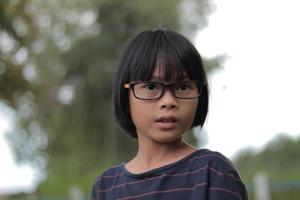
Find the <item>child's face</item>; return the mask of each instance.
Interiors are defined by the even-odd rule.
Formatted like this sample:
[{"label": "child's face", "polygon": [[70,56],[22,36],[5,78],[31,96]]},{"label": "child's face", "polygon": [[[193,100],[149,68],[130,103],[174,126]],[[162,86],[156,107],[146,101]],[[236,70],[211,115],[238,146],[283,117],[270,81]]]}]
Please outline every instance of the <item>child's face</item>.
[{"label": "child's face", "polygon": [[[140,139],[146,139],[161,143],[162,142],[172,142],[176,141],[181,138],[184,133],[191,127],[195,117],[197,109],[198,102],[198,98],[192,99],[179,99],[173,96],[172,92],[169,90],[165,91],[164,95],[160,99],[156,100],[141,100],[136,98],[131,89],[129,95],[129,100],[131,116],[136,128],[138,137]],[[162,70],[157,66],[153,73],[153,81],[168,83],[163,79],[164,75]]]}]

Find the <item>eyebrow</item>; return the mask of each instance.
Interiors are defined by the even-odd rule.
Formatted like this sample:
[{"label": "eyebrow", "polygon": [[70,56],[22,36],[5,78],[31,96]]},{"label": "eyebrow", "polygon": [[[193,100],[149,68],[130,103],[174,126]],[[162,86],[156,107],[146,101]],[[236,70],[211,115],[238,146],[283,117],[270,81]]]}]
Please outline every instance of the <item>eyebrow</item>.
[{"label": "eyebrow", "polygon": [[[160,78],[162,77],[160,77],[156,76],[152,76],[151,81],[166,81]],[[190,80],[189,77],[185,76],[185,77],[182,78],[184,79],[178,80],[176,81],[181,81]]]},{"label": "eyebrow", "polygon": [[162,77],[156,76],[152,76],[151,80],[160,81],[164,80],[160,78]]}]

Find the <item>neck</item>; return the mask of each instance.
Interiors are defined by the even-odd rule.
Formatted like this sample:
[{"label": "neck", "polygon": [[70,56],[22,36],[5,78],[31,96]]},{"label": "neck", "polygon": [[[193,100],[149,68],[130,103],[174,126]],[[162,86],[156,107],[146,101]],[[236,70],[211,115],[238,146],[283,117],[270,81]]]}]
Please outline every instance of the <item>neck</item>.
[{"label": "neck", "polygon": [[184,142],[183,142],[181,138],[173,142],[165,143],[160,143],[147,140],[146,141],[139,138],[139,149],[137,154],[135,158],[143,169],[149,169],[157,167],[173,162],[177,161],[179,159],[184,157],[191,152],[196,150],[196,148],[189,145]]}]

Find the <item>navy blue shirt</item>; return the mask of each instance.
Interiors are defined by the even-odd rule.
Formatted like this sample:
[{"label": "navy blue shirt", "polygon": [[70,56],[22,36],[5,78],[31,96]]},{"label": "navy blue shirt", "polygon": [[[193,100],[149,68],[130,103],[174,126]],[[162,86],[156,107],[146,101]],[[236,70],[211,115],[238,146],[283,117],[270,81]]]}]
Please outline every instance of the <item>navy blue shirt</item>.
[{"label": "navy blue shirt", "polygon": [[97,177],[93,185],[92,192],[92,200],[99,200],[151,200],[155,199],[178,200],[247,200],[247,192],[233,164],[222,154],[205,149],[201,149],[194,152],[182,159],[173,163],[161,167],[139,174],[133,174],[126,170],[123,163],[107,170],[101,175]]}]

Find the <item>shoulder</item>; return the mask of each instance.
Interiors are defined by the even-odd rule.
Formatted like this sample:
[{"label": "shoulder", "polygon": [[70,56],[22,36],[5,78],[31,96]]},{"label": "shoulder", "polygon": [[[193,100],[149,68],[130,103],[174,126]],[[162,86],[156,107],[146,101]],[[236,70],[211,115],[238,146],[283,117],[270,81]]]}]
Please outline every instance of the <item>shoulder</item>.
[{"label": "shoulder", "polygon": [[107,188],[112,186],[116,180],[123,176],[123,171],[122,173],[121,166],[123,164],[119,164],[119,165],[114,166],[106,170],[95,178],[92,189],[93,196],[97,196],[95,195],[100,191],[104,190]]},{"label": "shoulder", "polygon": [[121,165],[123,164],[118,164],[120,165],[116,165],[108,169],[107,169],[95,178],[94,183],[94,184],[98,184],[106,180],[111,180],[117,177],[122,175],[123,174],[121,169]]},{"label": "shoulder", "polygon": [[215,151],[212,151],[208,149],[202,149],[197,152],[193,158],[190,159],[194,160],[192,161],[200,165],[209,167],[220,170],[223,172],[227,172],[236,171],[236,169],[233,163],[225,156],[219,152]]},{"label": "shoulder", "polygon": [[[207,183],[208,185],[210,196],[215,198],[210,199],[237,199],[241,200],[247,199],[247,192],[245,187],[238,173],[238,171],[231,161],[225,156],[219,152],[204,149],[199,151],[193,158],[193,163],[204,169]],[[229,198],[225,198],[226,195]]]}]

